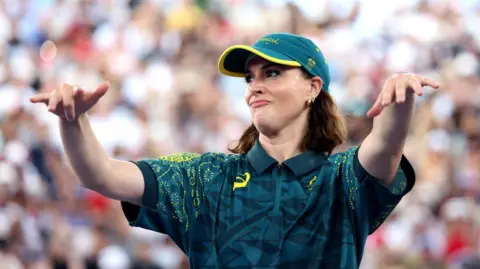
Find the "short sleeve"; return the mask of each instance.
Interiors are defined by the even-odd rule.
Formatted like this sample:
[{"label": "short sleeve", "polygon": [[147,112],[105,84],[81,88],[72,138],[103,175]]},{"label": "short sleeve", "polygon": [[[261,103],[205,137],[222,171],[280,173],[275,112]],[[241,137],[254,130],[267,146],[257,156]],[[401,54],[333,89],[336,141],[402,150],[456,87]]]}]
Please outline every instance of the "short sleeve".
[{"label": "short sleeve", "polygon": [[169,235],[182,249],[187,245],[189,228],[194,224],[201,208],[202,202],[208,193],[207,188],[222,172],[223,155],[212,153],[199,154],[187,153],[183,153],[152,159],[146,159],[135,162],[142,172],[146,184],[141,207],[122,201],[122,209],[128,221],[131,226],[143,228]]},{"label": "short sleeve", "polygon": [[389,188],[382,184],[380,180],[372,176],[363,168],[358,159],[358,146],[351,148],[344,152],[332,156],[337,169],[343,183],[345,193],[349,206],[356,216],[358,228],[368,234],[373,233],[385,220],[392,212],[404,196],[413,188],[415,181],[415,174],[413,168],[404,155],[402,157],[393,183]]}]

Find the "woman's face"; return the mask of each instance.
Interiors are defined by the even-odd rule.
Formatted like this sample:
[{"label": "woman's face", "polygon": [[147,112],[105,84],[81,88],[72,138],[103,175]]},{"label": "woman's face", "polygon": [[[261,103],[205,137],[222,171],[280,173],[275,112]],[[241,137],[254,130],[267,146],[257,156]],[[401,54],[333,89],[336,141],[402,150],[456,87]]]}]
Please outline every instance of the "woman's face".
[{"label": "woman's face", "polygon": [[318,77],[310,79],[305,76],[300,68],[275,64],[259,57],[254,57],[248,64],[245,78],[247,85],[245,96],[246,102],[250,109],[252,120],[257,129],[262,133],[275,133],[292,123],[299,120],[303,117],[307,120],[308,110],[307,101],[311,96],[316,97],[321,89],[321,81]]}]

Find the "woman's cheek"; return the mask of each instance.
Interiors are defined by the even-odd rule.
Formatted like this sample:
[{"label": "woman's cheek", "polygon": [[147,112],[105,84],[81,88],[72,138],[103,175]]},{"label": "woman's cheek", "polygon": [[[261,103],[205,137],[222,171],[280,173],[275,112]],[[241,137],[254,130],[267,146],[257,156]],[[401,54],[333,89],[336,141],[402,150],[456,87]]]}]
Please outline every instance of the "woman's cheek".
[{"label": "woman's cheek", "polygon": [[244,99],[247,104],[248,105],[251,94],[251,86],[249,85],[248,84],[245,88],[244,95]]}]

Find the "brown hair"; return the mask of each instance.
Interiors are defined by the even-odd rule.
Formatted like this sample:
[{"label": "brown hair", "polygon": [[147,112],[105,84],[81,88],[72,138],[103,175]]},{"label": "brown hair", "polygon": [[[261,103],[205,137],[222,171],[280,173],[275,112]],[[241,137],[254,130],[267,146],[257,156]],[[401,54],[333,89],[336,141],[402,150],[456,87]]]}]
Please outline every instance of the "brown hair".
[{"label": "brown hair", "polygon": [[[311,150],[320,153],[325,153],[329,156],[337,146],[341,145],[346,140],[347,134],[346,128],[344,120],[340,114],[336,105],[331,95],[327,92],[322,90],[311,106],[308,122],[308,129],[300,146],[301,151]],[[254,145],[259,136],[259,133],[253,123],[244,131],[236,146],[228,149],[233,153],[247,153]]]}]

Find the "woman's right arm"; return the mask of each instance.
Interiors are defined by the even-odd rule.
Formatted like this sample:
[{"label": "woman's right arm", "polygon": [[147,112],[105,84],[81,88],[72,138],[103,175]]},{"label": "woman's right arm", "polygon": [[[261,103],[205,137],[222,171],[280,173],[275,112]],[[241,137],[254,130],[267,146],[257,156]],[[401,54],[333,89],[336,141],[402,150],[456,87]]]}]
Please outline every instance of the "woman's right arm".
[{"label": "woman's right arm", "polygon": [[71,85],[66,84],[61,88],[48,93],[42,93],[35,96],[29,100],[33,103],[43,103],[47,105],[50,112],[56,115],[60,118],[60,128],[62,141],[68,162],[71,167],[83,186],[99,193],[107,197],[118,200],[127,201],[140,206],[145,187],[143,176],[141,170],[134,163],[125,161],[115,160],[108,157],[95,136],[88,119],[86,112],[97,103],[99,99],[105,95],[109,87],[108,82],[100,85],[92,92],[87,92],[82,89],[76,89]]},{"label": "woman's right arm", "polygon": [[144,183],[143,176],[137,165],[131,162],[112,159],[106,153],[95,136],[86,113],[81,115],[72,121],[60,119],[60,128],[61,136],[66,156],[69,163],[79,180],[81,185],[110,198],[123,201],[127,201],[140,206],[144,190]]},{"label": "woman's right arm", "polygon": [[[182,153],[156,158],[137,160],[136,163],[111,159],[103,149],[95,136],[86,113],[108,91],[108,84],[101,84],[95,91],[88,93],[80,89],[74,90],[72,86],[67,85],[50,93],[42,93],[31,98],[31,102],[47,104],[49,111],[60,117],[60,128],[63,147],[69,164],[83,186],[100,193],[107,197],[121,201],[125,215],[130,225],[168,234],[185,250],[188,245],[189,228],[194,225],[203,205],[205,200],[210,200],[210,204],[214,204],[220,195],[223,179],[223,171],[227,155],[215,153],[196,154],[192,153]],[[211,187],[213,191],[205,191]]]}]

